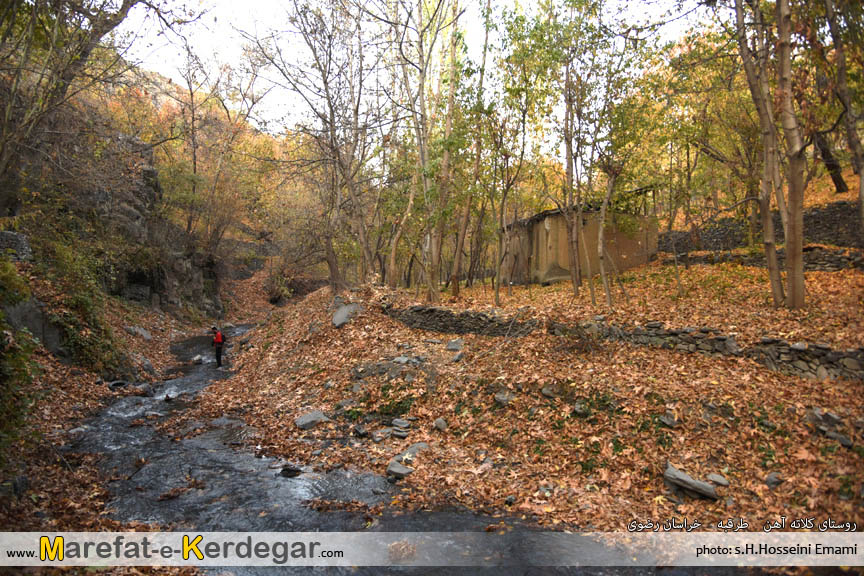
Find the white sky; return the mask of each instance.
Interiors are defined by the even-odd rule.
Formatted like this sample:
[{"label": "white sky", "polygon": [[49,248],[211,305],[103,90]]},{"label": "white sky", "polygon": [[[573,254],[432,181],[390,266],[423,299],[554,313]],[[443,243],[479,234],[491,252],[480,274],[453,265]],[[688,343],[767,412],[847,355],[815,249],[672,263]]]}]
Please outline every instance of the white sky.
[{"label": "white sky", "polygon": [[[206,12],[200,19],[179,29],[205,64],[215,69],[222,63],[232,64],[241,61],[244,41],[241,32],[266,35],[269,30],[287,28],[284,3],[279,0],[198,0],[185,5],[197,13]],[[139,4],[121,26],[119,33],[133,35],[135,40],[128,54],[129,60],[139,63],[144,69],[156,72],[177,82],[183,82],[179,72],[184,65],[183,44],[173,32],[161,33],[161,27],[153,17],[147,17],[146,9]],[[460,27],[464,30],[468,52],[473,61],[479,62],[482,53],[483,35],[482,1],[463,0],[465,12],[460,19]],[[286,118],[285,110],[295,110],[300,103],[290,96],[274,89],[262,102],[258,113],[270,122],[293,124],[290,112]],[[503,2],[512,6],[512,0],[495,0],[500,6]]]},{"label": "white sky", "polygon": [[[240,32],[265,35],[271,29],[286,29],[285,9],[281,0],[192,0],[186,3],[177,2],[177,9],[184,5],[196,13],[205,13],[197,22],[183,26],[181,30],[204,63],[215,70],[222,63],[233,64],[241,61],[244,41]],[[182,44],[173,32],[162,33],[161,27],[152,16],[147,18],[145,7],[138,5],[122,25],[118,32],[136,37],[128,56],[131,61],[139,63],[143,67],[181,83],[180,71],[184,63]],[[261,103],[257,113],[270,124],[270,131],[279,131],[281,127],[294,125],[299,118],[301,104],[297,98],[275,89]],[[485,0],[461,0],[465,12],[460,19],[469,57],[479,64],[484,36],[482,10]],[[638,2],[619,0],[633,19],[659,21],[677,13],[678,0],[642,0]],[[692,23],[692,18],[683,18],[663,27],[661,31],[661,39],[670,40],[682,34]],[[530,0],[492,0],[493,7],[513,7],[517,4],[528,12],[533,4]],[[490,45],[496,41],[490,38]]]}]

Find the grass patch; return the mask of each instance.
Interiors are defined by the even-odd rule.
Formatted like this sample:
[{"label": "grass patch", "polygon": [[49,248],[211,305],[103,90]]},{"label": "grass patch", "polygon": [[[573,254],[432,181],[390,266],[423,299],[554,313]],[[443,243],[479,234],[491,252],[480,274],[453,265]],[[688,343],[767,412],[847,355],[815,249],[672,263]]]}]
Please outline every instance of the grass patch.
[{"label": "grass patch", "polygon": [[392,400],[380,406],[377,412],[383,417],[388,418],[401,417],[409,411],[415,400],[414,396],[408,396],[399,400]]}]

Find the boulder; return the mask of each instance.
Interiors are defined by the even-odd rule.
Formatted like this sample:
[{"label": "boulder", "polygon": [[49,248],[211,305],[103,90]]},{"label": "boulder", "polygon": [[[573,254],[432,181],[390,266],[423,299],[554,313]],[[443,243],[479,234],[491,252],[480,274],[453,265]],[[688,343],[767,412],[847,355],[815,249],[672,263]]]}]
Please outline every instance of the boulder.
[{"label": "boulder", "polygon": [[448,425],[447,421],[443,418],[439,417],[433,422],[433,426],[438,430],[443,432],[447,430],[448,429]]},{"label": "boulder", "polygon": [[356,303],[342,304],[337,308],[333,315],[332,320],[333,325],[338,328],[350,322],[362,309],[360,305]]},{"label": "boulder", "polygon": [[841,362],[845,368],[851,371],[858,371],[862,370],[862,366],[860,362],[856,359],[851,357],[846,357],[841,360]]},{"label": "boulder", "polygon": [[502,406],[506,406],[512,401],[515,396],[512,392],[506,390],[502,390],[494,395],[494,399],[496,403]]},{"label": "boulder", "polygon": [[387,475],[392,476],[397,479],[402,479],[414,472],[414,469],[404,465],[394,459],[389,462],[387,469]]},{"label": "boulder", "polygon": [[33,256],[27,237],[23,234],[11,231],[0,231],[0,253],[9,254],[13,260],[26,261],[32,260]]},{"label": "boulder", "polygon": [[43,307],[42,303],[34,298],[30,298],[11,306],[3,307],[3,313],[7,322],[17,330],[27,329],[32,335],[36,337],[47,350],[56,356],[63,358],[68,357],[68,351],[64,348],[65,338],[62,328],[51,322],[49,313]]},{"label": "boulder", "polygon": [[455,351],[457,352],[462,350],[464,345],[463,341],[460,337],[459,339],[449,340],[446,346],[446,350],[451,351]]},{"label": "boulder", "polygon": [[338,401],[333,408],[337,411],[343,411],[347,408],[349,408],[356,405],[356,400],[349,398]]},{"label": "boulder", "polygon": [[591,409],[581,402],[576,400],[573,405],[573,410],[572,414],[579,418],[586,418],[591,415]]},{"label": "boulder", "polygon": [[851,439],[845,435],[833,430],[830,430],[824,434],[828,438],[835,440],[840,443],[842,447],[848,448],[852,448],[853,444]]},{"label": "boulder", "polygon": [[546,384],[541,390],[542,395],[548,398],[553,399],[558,397],[558,392],[555,386],[550,384]]},{"label": "boulder", "polygon": [[137,366],[147,374],[151,376],[157,376],[157,372],[155,368],[150,360],[144,356],[139,354],[134,354],[133,359]]},{"label": "boulder", "polygon": [[125,326],[123,330],[129,334],[129,335],[141,338],[148,342],[152,340],[152,334],[147,330],[138,326]]},{"label": "boulder", "polygon": [[674,428],[678,426],[680,422],[674,412],[668,409],[663,415],[659,417],[659,421],[666,426],[670,428]]},{"label": "boulder", "polygon": [[418,442],[411,445],[403,452],[395,457],[394,459],[400,462],[406,461],[410,462],[415,459],[416,455],[428,449],[429,445],[424,442]]},{"label": "boulder", "polygon": [[203,356],[199,354],[200,355],[197,355],[192,358],[192,362],[193,364],[198,365],[203,364],[204,358],[203,360]]},{"label": "boulder", "polygon": [[282,467],[280,474],[281,476],[289,478],[293,478],[299,476],[303,472],[302,468],[296,465],[292,464],[287,464]]},{"label": "boulder", "polygon": [[299,416],[295,420],[295,425],[299,428],[303,430],[311,429],[321,423],[331,421],[324,413],[319,410],[316,410]]},{"label": "boulder", "polygon": [[714,500],[718,499],[717,492],[713,485],[702,481],[696,480],[684,472],[674,467],[671,463],[668,463],[663,475],[666,482],[702,497]]},{"label": "boulder", "polygon": [[765,479],[765,483],[769,488],[774,489],[785,481],[781,478],[779,474],[775,472],[772,472],[767,475]]},{"label": "boulder", "polygon": [[384,428],[377,430],[372,433],[372,439],[375,443],[379,443],[388,438],[392,435],[393,429],[388,427],[389,428]]},{"label": "boulder", "polygon": [[464,356],[464,352],[463,351],[459,351],[453,356],[451,360],[453,363],[457,363],[463,360]]}]

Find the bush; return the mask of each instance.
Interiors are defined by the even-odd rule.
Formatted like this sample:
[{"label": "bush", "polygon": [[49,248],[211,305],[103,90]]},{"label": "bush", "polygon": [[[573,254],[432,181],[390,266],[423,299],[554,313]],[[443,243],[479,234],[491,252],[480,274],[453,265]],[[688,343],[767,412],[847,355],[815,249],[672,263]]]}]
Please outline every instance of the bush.
[{"label": "bush", "polygon": [[266,288],[269,302],[274,305],[291,298],[294,294],[292,283],[292,276],[289,270],[284,267],[276,267],[271,270],[266,281]]},{"label": "bush", "polygon": [[[0,470],[5,469],[8,460],[7,455],[10,445],[19,437],[32,401],[30,385],[34,368],[31,356],[35,346],[32,338],[27,331],[15,331],[7,323],[4,315],[0,311]],[[5,258],[0,258],[0,306],[13,305],[29,297],[29,289],[25,280],[18,274],[14,265]]]},{"label": "bush", "polygon": [[124,366],[123,355],[115,346],[110,328],[105,321],[102,312],[106,298],[102,281],[103,263],[81,244],[59,241],[45,242],[40,248],[43,271],[62,291],[60,311],[51,316],[51,321],[63,329],[66,343],[75,362],[98,372],[116,371]]},{"label": "bush", "polygon": [[26,282],[18,273],[14,264],[4,257],[0,257],[0,306],[7,306],[16,304],[29,298],[30,296],[30,291]]}]

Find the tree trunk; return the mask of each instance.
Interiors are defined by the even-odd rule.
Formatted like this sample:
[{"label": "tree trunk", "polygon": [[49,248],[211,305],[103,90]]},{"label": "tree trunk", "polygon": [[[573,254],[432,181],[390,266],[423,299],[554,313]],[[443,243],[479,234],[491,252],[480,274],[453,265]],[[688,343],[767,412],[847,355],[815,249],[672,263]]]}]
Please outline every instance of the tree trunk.
[{"label": "tree trunk", "polygon": [[431,240],[431,260],[429,268],[429,301],[437,304],[440,300],[440,277],[445,221],[443,216],[448,204],[451,180],[451,171],[450,167],[452,122],[455,100],[456,78],[456,52],[457,40],[458,0],[453,0],[452,7],[452,18],[450,38],[447,107],[445,114],[444,139],[444,147],[440,169],[440,175],[438,200],[437,219],[433,228]]},{"label": "tree trunk", "polygon": [[806,151],[797,118],[793,107],[791,69],[791,12],[788,0],[777,0],[776,8],[778,35],[778,90],[781,96],[781,123],[786,141],[788,195],[788,218],[785,241],[786,251],[787,285],[786,307],[795,309],[803,307],[805,303],[805,284],[803,260],[803,199],[806,184],[804,178],[806,167]]},{"label": "tree trunk", "polygon": [[783,288],[777,256],[776,249],[774,224],[771,208],[771,195],[770,180],[763,179],[759,205],[762,227],[763,241],[772,299],[775,307],[781,306],[784,300]]},{"label": "tree trunk", "polygon": [[587,245],[585,241],[584,227],[581,225],[582,215],[581,207],[577,214],[577,217],[579,221],[578,227],[579,231],[580,242],[582,246],[585,259],[587,280],[592,306],[596,306],[596,297],[591,266],[589,253]]},{"label": "tree trunk", "polygon": [[[772,106],[767,77],[767,49],[759,49],[764,47],[763,31],[757,28],[757,38],[758,42],[756,55],[759,59],[759,72],[746,36],[744,9],[744,0],[735,0],[736,26],[737,42],[752,99],[755,105],[758,115],[763,146],[763,156],[762,175],[760,185],[760,209],[763,231],[763,241],[773,302],[775,306],[781,306],[783,302],[783,289],[777,260],[774,229],[770,206],[771,196],[777,190],[779,173],[777,148]],[[752,5],[756,13],[756,21],[761,23],[758,2]],[[779,197],[783,198],[781,189]]]},{"label": "tree trunk", "polygon": [[485,220],[486,199],[485,196],[482,200],[476,224],[471,237],[470,263],[468,272],[466,286],[472,286],[476,278],[479,267],[484,265],[485,255],[485,250],[482,231],[483,224]]},{"label": "tree trunk", "polygon": [[566,180],[565,181],[565,201],[564,214],[568,239],[568,247],[569,271],[571,282],[571,287],[574,297],[578,297],[580,280],[579,259],[579,250],[577,218],[573,201],[574,194],[573,189],[574,185],[573,148],[573,96],[571,88],[571,76],[570,67],[571,63],[569,57],[565,64],[565,75],[564,90],[565,108],[564,127]]},{"label": "tree trunk", "polygon": [[607,303],[611,310],[613,307],[613,301],[605,264],[605,219],[608,207],[614,188],[617,175],[611,171],[607,176],[607,187],[601,208],[599,218],[598,245],[597,249],[599,269]]},{"label": "tree trunk", "polygon": [[864,246],[864,150],[857,129],[856,121],[857,115],[854,109],[850,91],[848,85],[847,61],[844,43],[838,21],[834,0],[825,0],[826,13],[835,53],[836,71],[836,92],[845,109],[844,120],[848,145],[851,153],[853,167],[859,178],[859,220],[861,242]]},{"label": "tree trunk", "polygon": [[746,191],[747,197],[754,199],[746,204],[749,223],[749,246],[755,246],[759,225],[759,192],[757,188],[758,182],[748,178]]},{"label": "tree trunk", "polygon": [[495,278],[494,301],[496,307],[501,305],[500,295],[501,275],[504,255],[505,213],[506,198],[502,198],[501,204],[499,210],[499,224],[497,228],[497,243],[495,269]]},{"label": "tree trunk", "polygon": [[406,224],[412,213],[417,183],[417,174],[416,171],[412,178],[409,194],[408,205],[399,222],[396,229],[390,250],[388,268],[390,271],[388,275],[388,287],[395,289],[398,281],[398,275],[396,274],[398,245],[400,241]]},{"label": "tree trunk", "polygon": [[345,284],[338,266],[338,259],[332,244],[332,236],[328,233],[324,239],[325,251],[325,259],[328,267],[329,277],[329,282],[332,292],[336,294],[344,289]]},{"label": "tree trunk", "polygon": [[835,187],[835,193],[839,194],[843,194],[849,191],[848,186],[843,178],[840,164],[834,154],[830,140],[822,133],[817,131],[814,135],[814,142],[819,153]]},{"label": "tree trunk", "polygon": [[469,224],[473,195],[473,190],[479,183],[481,160],[482,132],[482,124],[480,120],[480,110],[483,104],[483,90],[489,34],[489,22],[490,0],[487,0],[484,15],[484,27],[485,33],[481,64],[479,75],[478,89],[476,105],[477,111],[477,117],[475,123],[475,133],[474,148],[475,152],[472,181],[473,185],[468,187],[467,196],[464,203],[460,220],[451,275],[452,281],[452,295],[458,298],[460,290],[460,283],[462,276],[462,254]]}]

